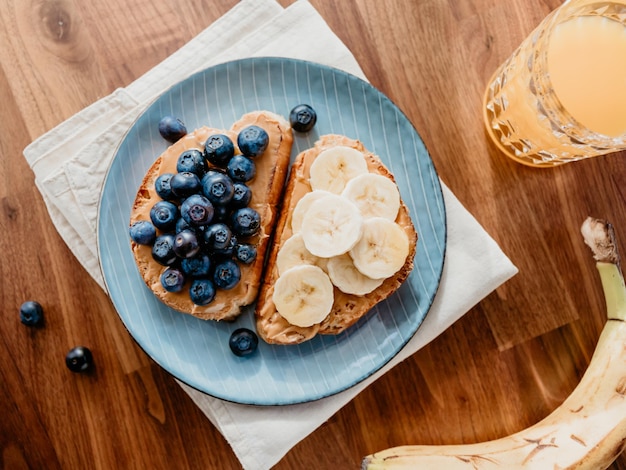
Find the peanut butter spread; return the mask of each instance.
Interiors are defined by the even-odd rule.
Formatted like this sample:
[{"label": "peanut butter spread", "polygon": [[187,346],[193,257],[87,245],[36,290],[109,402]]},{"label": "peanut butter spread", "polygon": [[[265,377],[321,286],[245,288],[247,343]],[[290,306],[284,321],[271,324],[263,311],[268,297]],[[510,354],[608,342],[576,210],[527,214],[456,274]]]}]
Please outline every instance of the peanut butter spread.
[{"label": "peanut butter spread", "polygon": [[240,307],[253,303],[258,293],[267,247],[278,217],[278,207],[288,169],[293,138],[289,125],[282,117],[266,111],[247,113],[228,130],[215,129],[207,127],[200,128],[188,134],[172,145],[158,157],[147,173],[138,191],[131,213],[130,224],[140,220],[150,220],[150,210],[154,203],[161,199],[156,192],[154,185],[156,178],[163,173],[175,173],[178,157],[184,150],[197,149],[203,152],[206,139],[211,135],[219,133],[227,135],[235,145],[235,154],[241,153],[236,146],[238,132],[247,126],[256,125],[264,129],[269,134],[269,143],[264,153],[255,158],[256,176],[247,184],[252,191],[252,198],[249,206],[257,211],[261,218],[261,228],[258,234],[245,240],[257,247],[257,259],[249,265],[240,264],[241,280],[232,290],[217,290],[215,298],[210,304],[203,306],[196,305],[190,300],[187,288],[175,293],[166,291],[161,285],[160,276],[166,268],[153,260],[150,246],[136,244],[131,241],[132,250],[139,270],[148,287],[167,305],[181,312],[186,313],[205,319],[234,319],[240,312]]},{"label": "peanut butter spread", "polygon": [[368,151],[360,141],[337,135],[327,135],[320,138],[314,147],[300,154],[293,165],[285,193],[284,206],[276,229],[277,235],[268,259],[268,269],[265,275],[256,311],[257,317],[257,330],[263,339],[269,343],[290,344],[297,344],[312,338],[317,334],[338,334],[353,324],[379,302],[391,295],[404,281],[412,269],[416,248],[417,236],[406,205],[402,202],[395,222],[403,228],[409,237],[410,250],[403,268],[393,276],[385,280],[382,285],[366,296],[349,295],[334,287],[334,303],[330,314],[321,323],[308,327],[300,327],[289,324],[277,311],[272,299],[273,285],[278,276],[278,270],[275,262],[278,251],[284,242],[292,236],[291,215],[299,200],[312,190],[309,182],[311,165],[317,156],[325,149],[340,145],[352,147],[360,151],[365,155],[369,172],[381,174],[395,181],[392,175],[377,156]]}]

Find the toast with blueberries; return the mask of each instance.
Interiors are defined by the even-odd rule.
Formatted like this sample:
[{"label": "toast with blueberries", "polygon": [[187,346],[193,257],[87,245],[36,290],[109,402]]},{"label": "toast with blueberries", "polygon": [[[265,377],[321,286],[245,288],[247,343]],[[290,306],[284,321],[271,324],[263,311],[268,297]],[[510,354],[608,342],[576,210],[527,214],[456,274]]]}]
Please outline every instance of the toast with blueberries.
[{"label": "toast with blueberries", "polygon": [[268,262],[255,310],[257,333],[265,342],[273,344],[297,344],[309,340],[318,334],[337,335],[354,324],[377,304],[388,297],[400,287],[412,270],[418,236],[412,223],[407,206],[403,203],[393,176],[378,157],[367,150],[361,142],[339,135],[324,135],[309,149],[299,154],[292,165],[285,191],[282,209],[268,257]]},{"label": "toast with blueberries", "polygon": [[267,248],[278,218],[278,209],[288,171],[293,137],[290,125],[283,117],[267,111],[256,111],[244,115],[227,130],[202,127],[190,133],[179,123],[165,123],[166,130],[159,129],[164,137],[173,142],[156,160],[143,178],[131,210],[129,231],[132,251],[141,276],[147,285],[161,301],[173,309],[207,320],[232,320],[241,313],[241,307],[254,303],[259,290]]}]

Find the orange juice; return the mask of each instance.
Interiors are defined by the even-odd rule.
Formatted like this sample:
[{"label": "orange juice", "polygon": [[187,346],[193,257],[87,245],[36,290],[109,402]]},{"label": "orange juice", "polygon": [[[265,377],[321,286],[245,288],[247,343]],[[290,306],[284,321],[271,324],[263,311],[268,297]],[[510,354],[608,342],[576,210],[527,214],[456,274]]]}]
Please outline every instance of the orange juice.
[{"label": "orange juice", "polygon": [[626,133],[626,27],[619,22],[600,16],[584,16],[569,20],[556,26],[551,36],[548,51],[548,68],[551,83],[558,98],[564,107],[574,118],[591,131],[615,137]]},{"label": "orange juice", "polygon": [[549,15],[522,43],[519,47],[495,72],[486,89],[483,113],[487,132],[498,147],[507,155],[519,162],[532,166],[551,166],[626,149],[626,0],[608,2],[595,0],[567,0],[563,5]]}]

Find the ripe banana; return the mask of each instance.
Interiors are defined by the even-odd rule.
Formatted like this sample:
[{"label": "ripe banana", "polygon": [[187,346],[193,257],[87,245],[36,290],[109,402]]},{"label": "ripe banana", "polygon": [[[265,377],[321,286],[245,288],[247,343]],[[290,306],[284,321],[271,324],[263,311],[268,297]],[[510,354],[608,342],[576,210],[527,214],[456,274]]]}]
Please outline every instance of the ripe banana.
[{"label": "ripe banana", "polygon": [[328,274],[333,284],[340,290],[345,293],[360,296],[368,294],[380,286],[384,282],[385,278],[377,279],[373,279],[366,276],[358,270],[349,254],[344,254],[329,259],[327,263],[327,268]]},{"label": "ripe banana", "polygon": [[334,301],[333,286],[327,274],[319,266],[307,265],[291,267],[276,280],[272,299],[279,314],[287,320],[290,324],[302,327],[307,327],[321,322],[330,312]]},{"label": "ripe banana", "polygon": [[343,146],[337,146],[322,151],[312,163],[310,169],[310,184],[313,190],[325,190],[336,194],[340,194],[349,180],[361,174],[369,173],[364,154],[354,148]]},{"label": "ripe banana", "polygon": [[382,175],[374,173],[367,173],[356,176],[348,181],[341,195],[347,198],[353,202],[359,209],[361,213],[365,218],[374,217],[384,217],[394,222],[400,208],[400,193],[394,181]]},{"label": "ripe banana", "polygon": [[533,469],[560,469],[571,468],[595,470],[607,468],[623,450],[626,444],[626,289],[611,225],[604,221],[588,218],[581,228],[585,242],[592,248],[605,295],[608,319],[598,341],[596,349],[586,372],[578,385],[567,399],[547,417],[529,428],[500,439],[474,444],[434,446],[409,445],[390,448],[365,457],[362,462],[362,470],[435,469]]}]

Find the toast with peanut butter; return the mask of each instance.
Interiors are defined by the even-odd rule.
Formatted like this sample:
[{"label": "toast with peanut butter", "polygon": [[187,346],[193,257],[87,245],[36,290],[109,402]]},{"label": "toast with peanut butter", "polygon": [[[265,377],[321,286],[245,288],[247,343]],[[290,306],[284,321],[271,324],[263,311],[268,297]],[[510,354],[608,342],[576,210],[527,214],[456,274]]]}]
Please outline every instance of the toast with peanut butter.
[{"label": "toast with peanut butter", "polygon": [[418,236],[412,223],[408,209],[401,198],[393,176],[378,156],[368,151],[361,142],[339,135],[324,135],[309,149],[299,154],[292,165],[284,196],[283,205],[268,256],[267,265],[255,310],[257,331],[262,340],[272,344],[297,344],[309,340],[318,334],[337,335],[355,323],[377,304],[395,292],[407,278],[413,267]]},{"label": "toast with peanut butter", "polygon": [[[278,209],[288,171],[293,137],[289,123],[282,117],[267,111],[256,111],[244,115],[228,129],[200,128],[186,135],[166,149],[155,161],[145,175],[136,196],[130,215],[131,248],[140,273],[146,284],[163,303],[176,310],[206,320],[232,320],[240,314],[242,307],[252,304],[257,297],[269,242],[278,219]],[[243,150],[240,138],[243,133],[252,135]],[[229,144],[231,155],[224,158],[219,152]],[[203,166],[194,176],[190,175],[194,163]],[[204,160],[193,160],[200,154]],[[256,145],[264,139],[265,146]],[[213,161],[206,153],[212,151]]]}]

